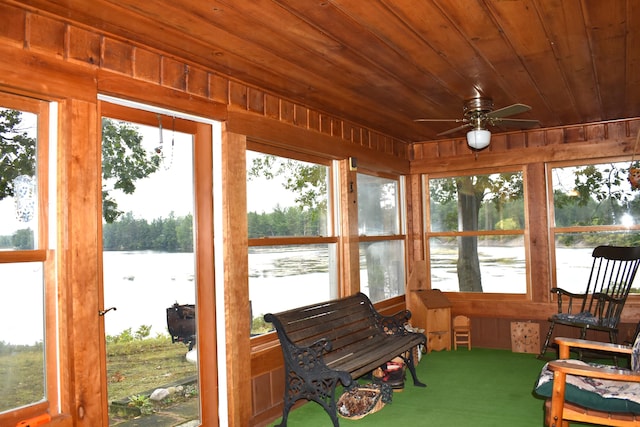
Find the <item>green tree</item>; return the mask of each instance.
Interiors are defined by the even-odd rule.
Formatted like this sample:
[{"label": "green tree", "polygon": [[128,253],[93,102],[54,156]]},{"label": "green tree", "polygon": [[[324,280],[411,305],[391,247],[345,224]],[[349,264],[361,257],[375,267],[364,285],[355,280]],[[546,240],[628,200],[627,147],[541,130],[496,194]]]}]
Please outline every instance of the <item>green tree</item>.
[{"label": "green tree", "polygon": [[27,132],[21,128],[22,120],[22,114],[19,110],[4,109],[0,109],[0,172],[0,200],[14,195],[14,189],[13,185],[15,178],[21,175],[35,176],[36,154],[36,139],[28,136]]},{"label": "green tree", "polygon": [[136,190],[135,182],[147,177],[159,169],[161,157],[158,153],[149,153],[142,146],[142,137],[132,125],[124,122],[117,122],[103,117],[102,124],[102,164],[103,186],[102,192],[103,204],[103,216],[106,222],[111,223],[123,213],[118,208],[117,203],[110,194],[110,190],[105,184],[113,183],[112,189],[120,189],[126,194],[131,194]]},{"label": "green tree", "polygon": [[273,179],[277,177],[284,178],[283,185],[285,189],[292,191],[295,195],[295,201],[303,210],[307,210],[318,213],[327,211],[327,184],[326,167],[271,155],[265,155],[254,158],[252,164],[247,173],[248,180],[258,177],[263,177],[267,179]]},{"label": "green tree", "polygon": [[[502,173],[504,174],[462,176],[449,179],[442,179],[430,180],[430,195],[432,202],[449,206],[455,201],[457,215],[453,215],[450,209],[441,218],[444,229],[456,229],[460,231],[475,231],[479,230],[481,208],[485,207],[490,203],[499,213],[509,201],[523,197],[523,186],[521,174],[517,173]],[[458,245],[457,271],[460,291],[465,292],[483,292],[478,251],[478,236],[466,235],[457,237]],[[495,228],[499,220],[491,221],[491,226],[486,228]]]}]

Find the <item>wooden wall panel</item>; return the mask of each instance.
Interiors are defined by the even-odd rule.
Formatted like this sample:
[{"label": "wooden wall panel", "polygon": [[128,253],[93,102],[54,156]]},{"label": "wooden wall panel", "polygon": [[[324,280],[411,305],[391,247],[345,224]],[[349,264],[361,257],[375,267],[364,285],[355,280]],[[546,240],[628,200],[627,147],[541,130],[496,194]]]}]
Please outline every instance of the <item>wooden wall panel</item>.
[{"label": "wooden wall panel", "polygon": [[263,91],[257,90],[249,87],[247,98],[247,110],[260,113],[265,113],[265,95]]},{"label": "wooden wall panel", "polygon": [[24,39],[26,32],[26,12],[19,8],[4,4],[0,4],[0,14],[3,18],[3,25],[0,26],[0,37],[2,38],[8,43],[16,47],[22,48],[24,45]]},{"label": "wooden wall panel", "polygon": [[208,73],[204,70],[200,68],[192,66],[188,66],[186,72],[186,92],[205,98],[209,98],[209,88]]},{"label": "wooden wall panel", "polygon": [[[471,317],[471,331],[473,347],[483,348],[506,349],[511,349],[511,339],[510,326],[511,322],[527,322],[531,320],[525,317],[502,318],[480,317]],[[561,337],[579,338],[579,329],[561,325],[557,325],[554,329],[551,342],[553,342],[553,338],[563,336]],[[633,339],[636,323],[620,323],[619,342],[628,342]],[[547,320],[531,322],[538,324],[540,329],[540,350],[543,344],[550,325]],[[587,338],[601,341],[608,342],[608,337],[607,333],[596,331],[588,331]]]},{"label": "wooden wall panel", "polygon": [[136,48],[134,52],[135,56],[133,72],[133,77],[140,80],[156,84],[160,83],[161,68],[162,58],[160,54],[143,49]]},{"label": "wooden wall panel", "polygon": [[71,26],[72,27],[68,27],[68,41],[66,52],[66,57],[68,61],[82,64],[86,64],[98,66],[100,61],[101,38],[97,33]]},{"label": "wooden wall panel", "polygon": [[111,71],[122,74],[133,76],[133,55],[134,47],[130,44],[108,38],[103,38],[103,44],[101,56],[101,68],[105,70]]},{"label": "wooden wall panel", "polygon": [[64,56],[64,45],[66,25],[59,21],[40,15],[30,14],[28,17],[28,25],[30,30],[26,43],[31,50],[48,54],[60,58]]},{"label": "wooden wall panel", "polygon": [[221,76],[213,74],[209,74],[209,96],[212,101],[225,105],[229,104],[229,81],[225,78]]},{"label": "wooden wall panel", "polygon": [[186,91],[186,78],[188,66],[182,62],[166,56],[162,56],[162,68],[161,81],[162,85],[168,87],[181,91]]}]

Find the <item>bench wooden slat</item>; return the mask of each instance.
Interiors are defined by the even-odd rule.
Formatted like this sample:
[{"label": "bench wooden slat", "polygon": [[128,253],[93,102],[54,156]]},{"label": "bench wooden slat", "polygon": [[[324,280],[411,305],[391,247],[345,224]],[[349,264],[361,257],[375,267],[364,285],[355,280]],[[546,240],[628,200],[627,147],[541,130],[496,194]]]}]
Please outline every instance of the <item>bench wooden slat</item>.
[{"label": "bench wooden slat", "polygon": [[287,332],[290,336],[300,332],[304,333],[308,328],[316,326],[325,325],[330,326],[337,323],[344,324],[358,318],[367,319],[370,314],[365,306],[358,304],[330,305],[317,307],[311,310],[307,310],[294,316],[295,312],[283,317],[278,315],[280,320],[287,330]]},{"label": "bench wooden slat", "polygon": [[310,321],[301,322],[291,329],[287,328],[287,334],[290,340],[295,343],[301,345],[308,345],[320,338],[335,339],[349,333],[353,330],[369,328],[372,326],[372,320],[363,317],[361,313],[349,313],[338,316],[328,316],[316,322]]}]

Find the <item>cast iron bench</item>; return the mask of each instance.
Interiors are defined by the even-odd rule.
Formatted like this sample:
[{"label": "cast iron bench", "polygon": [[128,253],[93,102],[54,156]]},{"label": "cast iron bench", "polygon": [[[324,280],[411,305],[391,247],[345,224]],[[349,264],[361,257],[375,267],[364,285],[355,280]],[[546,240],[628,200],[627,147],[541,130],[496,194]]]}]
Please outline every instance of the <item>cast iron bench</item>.
[{"label": "cast iron bench", "polygon": [[412,314],[406,309],[392,316],[384,316],[378,313],[367,296],[361,292],[349,297],[315,304],[275,314],[265,314],[264,319],[275,326],[282,348],[285,365],[285,383],[283,417],[280,426],[286,426],[289,411],[297,400],[304,399],[315,401],[322,406],[332,419],[334,427],[339,425],[336,409],[335,389],[340,381],[345,387],[352,386],[352,381],[370,372],[398,356],[403,359],[413,378],[414,385],[425,387],[417,378],[413,357],[413,348],[426,342],[425,334],[406,331],[405,326]]}]

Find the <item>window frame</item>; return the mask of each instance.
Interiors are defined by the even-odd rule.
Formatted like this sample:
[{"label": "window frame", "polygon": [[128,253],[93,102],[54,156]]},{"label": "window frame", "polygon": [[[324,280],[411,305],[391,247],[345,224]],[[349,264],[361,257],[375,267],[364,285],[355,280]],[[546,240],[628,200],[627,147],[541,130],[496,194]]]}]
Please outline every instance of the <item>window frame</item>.
[{"label": "window frame", "polygon": [[[328,171],[327,199],[329,203],[327,210],[327,236],[284,236],[248,238],[248,249],[255,247],[302,245],[331,244],[336,245],[336,268],[337,274],[335,278],[337,284],[336,292],[340,294],[341,288],[341,261],[338,249],[339,241],[339,234],[338,223],[340,204],[337,195],[336,185],[338,178],[335,172],[337,167],[332,160],[315,155],[303,153],[264,143],[251,139],[247,139],[246,150],[267,155],[271,155],[283,158],[326,166]],[[273,341],[275,337],[275,331],[249,337],[254,348]]]},{"label": "window frame", "polygon": [[[215,349],[217,344],[217,332],[215,284],[216,278],[212,261],[214,258],[213,219],[213,163],[214,127],[207,119],[147,104],[106,97],[100,97],[99,102],[99,120],[107,118],[154,127],[158,127],[158,113],[161,117],[163,124],[171,123],[172,128],[179,132],[192,135],[193,158],[194,200],[193,224],[194,230],[193,245],[196,279],[196,303],[198,307],[196,331],[198,342],[198,374],[200,425],[218,425],[219,419],[218,406],[220,402],[218,384],[219,357]],[[101,357],[102,369],[106,374],[106,342],[104,334],[101,338]],[[107,395],[106,375],[101,378],[104,396]],[[100,249],[102,257],[102,232],[100,232]],[[100,274],[100,290],[103,286],[103,278]],[[107,399],[102,401],[106,412]],[[103,305],[103,295],[100,295],[100,304]],[[201,337],[214,337],[206,341]]]},{"label": "window frame", "polygon": [[0,91],[0,102],[2,107],[37,114],[36,168],[37,186],[37,207],[38,213],[37,230],[34,230],[36,245],[33,250],[0,251],[0,264],[6,264],[36,262],[42,263],[43,281],[43,342],[44,350],[43,359],[44,391],[45,395],[41,401],[28,403],[23,406],[6,410],[0,414],[0,424],[10,423],[47,413],[53,416],[61,414],[61,390],[63,383],[61,376],[60,343],[58,313],[58,287],[56,267],[55,234],[49,233],[57,228],[50,220],[49,212],[56,199],[55,190],[51,188],[50,183],[56,181],[51,179],[50,174],[54,174],[56,169],[55,142],[51,137],[52,118],[57,116],[58,103]]},{"label": "window frame", "polygon": [[[498,236],[511,236],[518,235],[522,236],[525,261],[525,293],[471,292],[446,292],[450,300],[462,300],[477,299],[503,301],[520,301],[532,299],[530,249],[528,240],[530,215],[528,202],[528,180],[527,168],[521,164],[515,164],[492,168],[483,168],[460,171],[451,171],[428,174],[422,174],[423,218],[424,247],[427,272],[426,277],[428,288],[432,288],[431,279],[431,264],[430,237]],[[522,228],[517,230],[487,230],[465,231],[431,231],[431,202],[429,180],[434,179],[452,178],[466,176],[488,175],[521,172],[523,185],[523,212],[525,220]]]},{"label": "window frame", "polygon": [[[408,278],[407,241],[406,218],[407,214],[405,177],[402,175],[396,175],[372,170],[364,168],[358,168],[357,175],[367,175],[372,177],[381,178],[397,182],[397,189],[396,204],[398,219],[398,234],[365,235],[358,232],[358,251],[360,251],[360,243],[369,243],[399,241],[403,241],[403,284],[398,288],[403,290],[402,294],[393,296],[382,301],[398,297],[402,297],[406,295]],[[373,301],[375,305],[381,301]],[[361,216],[358,216],[359,221]]]},{"label": "window frame", "polygon": [[[558,283],[557,264],[557,257],[556,236],[560,234],[572,233],[617,232],[640,231],[640,223],[629,225],[616,224],[608,225],[568,226],[556,226],[556,218],[555,214],[553,170],[556,168],[579,167],[609,163],[631,163],[632,159],[630,156],[616,156],[612,157],[603,157],[584,159],[576,159],[568,161],[549,162],[545,163],[545,174],[547,177],[547,203],[549,207],[549,242],[551,265],[551,288],[556,287]],[[628,297],[634,300],[640,300],[640,295],[636,294],[630,293]],[[555,300],[556,296],[552,294],[552,299]]]}]

